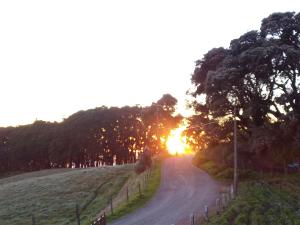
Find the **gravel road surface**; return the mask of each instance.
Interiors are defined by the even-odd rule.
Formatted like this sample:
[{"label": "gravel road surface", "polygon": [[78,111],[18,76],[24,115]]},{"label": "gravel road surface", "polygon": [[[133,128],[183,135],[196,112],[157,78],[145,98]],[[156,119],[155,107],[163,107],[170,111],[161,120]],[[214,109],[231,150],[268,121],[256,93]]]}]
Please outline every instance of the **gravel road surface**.
[{"label": "gravel road surface", "polygon": [[220,185],[206,173],[192,165],[191,161],[192,157],[190,156],[183,156],[181,157],[175,157],[167,159],[164,161],[162,169],[162,178],[161,185],[153,198],[144,207],[113,222],[109,225],[169,225],[173,224],[176,225],[187,224],[190,218],[190,214],[194,212],[198,214],[204,211],[204,206],[215,204],[215,201],[218,196],[220,189]]}]

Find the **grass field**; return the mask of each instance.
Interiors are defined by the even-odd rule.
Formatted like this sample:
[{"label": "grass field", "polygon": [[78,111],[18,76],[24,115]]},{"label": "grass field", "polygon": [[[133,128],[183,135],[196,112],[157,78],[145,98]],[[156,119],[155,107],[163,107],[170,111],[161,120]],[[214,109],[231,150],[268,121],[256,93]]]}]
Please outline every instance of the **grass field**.
[{"label": "grass field", "polygon": [[116,195],[129,178],[134,174],[132,165],[125,165],[125,166],[79,169],[56,169],[27,173],[6,178],[0,179],[0,225],[10,225],[14,224],[21,225],[31,225],[31,214],[34,213],[37,225],[75,225],[75,208],[77,203],[79,203],[82,222],[83,224],[95,217],[108,203],[111,195]]},{"label": "grass field", "polygon": [[[259,174],[253,171],[245,170],[239,174],[240,180],[238,195],[235,199],[231,201],[224,211],[219,216],[215,215],[210,219],[209,223],[203,223],[201,224],[212,225],[218,224],[223,225],[288,225],[300,225],[300,174],[298,173],[288,175],[280,174]],[[233,176],[232,169],[219,166],[211,161],[203,161],[198,166],[216,178],[228,183],[232,181]]]},{"label": "grass field", "polygon": [[[299,174],[295,175],[291,175],[285,178],[276,178],[277,182],[273,184],[271,180],[259,181],[245,182],[240,185],[239,193],[236,199],[234,199],[220,216],[215,216],[206,224],[213,225],[215,224],[230,225],[234,224],[237,225],[299,225],[300,223],[300,183],[299,185],[300,178]],[[294,180],[298,180],[297,182],[293,182]]]}]

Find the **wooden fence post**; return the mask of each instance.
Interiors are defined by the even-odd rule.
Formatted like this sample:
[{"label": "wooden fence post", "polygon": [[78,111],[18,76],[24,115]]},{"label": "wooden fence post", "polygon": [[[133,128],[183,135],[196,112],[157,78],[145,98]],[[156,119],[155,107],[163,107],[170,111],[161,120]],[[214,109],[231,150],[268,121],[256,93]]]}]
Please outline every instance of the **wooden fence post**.
[{"label": "wooden fence post", "polygon": [[113,214],[114,213],[113,208],[113,196],[111,196],[110,202],[111,214]]},{"label": "wooden fence post", "polygon": [[230,190],[231,199],[234,199],[235,195],[234,197],[234,190],[233,185],[231,185]]},{"label": "wooden fence post", "polygon": [[76,204],[76,215],[77,225],[80,225],[80,217],[79,210],[79,206],[80,205]]},{"label": "wooden fence post", "polygon": [[129,190],[127,185],[126,191],[127,203],[129,200]]},{"label": "wooden fence post", "polygon": [[226,202],[225,193],[222,193],[222,204],[223,210],[224,210],[226,206]]},{"label": "wooden fence post", "polygon": [[[101,217],[100,224],[99,225],[107,225],[106,216],[105,211]],[[98,224],[97,224],[98,225]]]},{"label": "wooden fence post", "polygon": [[191,225],[195,225],[195,221],[194,214],[193,212],[190,216],[190,219]]},{"label": "wooden fence post", "polygon": [[230,201],[230,194],[228,193],[225,194],[226,198],[226,203],[227,205]]},{"label": "wooden fence post", "polygon": [[31,217],[32,215],[32,225],[36,225],[35,217],[33,213],[32,213]]},{"label": "wooden fence post", "polygon": [[139,195],[141,198],[142,195],[141,190],[141,186],[139,182],[138,187],[139,191]]},{"label": "wooden fence post", "polygon": [[207,205],[205,205],[204,212],[205,213],[205,217],[206,221],[209,221],[209,210]]},{"label": "wooden fence post", "polygon": [[216,201],[217,215],[219,215],[221,211],[221,206],[219,197],[218,199],[217,197]]}]

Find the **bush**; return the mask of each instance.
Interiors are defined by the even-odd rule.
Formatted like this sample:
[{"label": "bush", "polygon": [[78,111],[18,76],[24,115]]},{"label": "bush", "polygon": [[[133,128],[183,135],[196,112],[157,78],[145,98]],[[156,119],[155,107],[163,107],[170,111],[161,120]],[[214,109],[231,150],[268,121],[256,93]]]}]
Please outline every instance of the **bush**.
[{"label": "bush", "polygon": [[135,165],[135,169],[134,167],[136,173],[139,174],[145,171],[146,169],[145,165],[142,163],[140,162],[142,161],[138,161]]},{"label": "bush", "polygon": [[299,192],[294,191],[293,195],[290,191],[286,192],[284,189],[279,189],[264,182],[257,182],[253,181],[251,182],[244,182],[239,185],[239,194],[229,205],[221,215],[212,217],[206,225],[225,224],[234,224],[239,225],[250,224],[254,225],[285,224],[285,225],[292,224],[300,224],[300,218],[299,214],[300,206],[298,196],[299,196]]},{"label": "bush", "polygon": [[138,175],[139,174],[143,172],[148,168],[151,168],[152,164],[151,154],[148,148],[147,147],[143,150],[145,151],[140,155],[140,157],[135,166],[135,171]]},{"label": "bush", "polygon": [[199,150],[195,155],[193,159],[193,164],[198,167],[202,165],[201,164],[205,163],[207,160],[203,155],[201,151],[200,153]]},{"label": "bush", "polygon": [[216,175],[217,178],[226,179],[232,179],[233,177],[233,172],[234,174],[233,168],[226,168],[224,169]]}]

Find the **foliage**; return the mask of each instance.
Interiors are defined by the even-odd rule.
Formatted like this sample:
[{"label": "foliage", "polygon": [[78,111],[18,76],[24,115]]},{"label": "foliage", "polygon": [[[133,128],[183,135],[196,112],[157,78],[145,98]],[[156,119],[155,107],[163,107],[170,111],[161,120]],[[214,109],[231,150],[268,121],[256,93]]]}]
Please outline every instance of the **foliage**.
[{"label": "foliage", "polygon": [[278,189],[278,188],[262,182],[250,182],[242,184],[237,198],[232,201],[223,213],[219,216],[214,216],[208,224],[242,224],[255,224],[260,225],[275,224],[300,224],[300,214],[299,216],[300,206],[299,202],[300,196],[300,192],[294,193],[289,193],[283,190]]},{"label": "foliage", "polygon": [[[291,13],[275,13],[263,20],[260,31],[251,31],[243,35],[239,39],[232,40],[228,49],[221,48],[213,49],[206,54],[202,60],[197,61],[195,71],[192,77],[192,82],[197,88],[194,95],[206,94],[206,105],[209,106],[209,112],[213,117],[217,117],[232,114],[233,105],[237,105],[238,115],[242,122],[252,122],[256,125],[261,125],[266,118],[271,115],[277,119],[291,118],[293,116],[299,118],[300,114],[299,87],[300,32],[300,27],[299,14]],[[283,107],[284,111],[278,109]]]},{"label": "foliage", "polygon": [[146,107],[136,106],[131,107],[127,106],[121,108],[115,107],[108,108],[104,106],[97,108],[78,112],[65,119],[59,123],[55,122],[53,123],[41,121],[37,121],[29,125],[14,127],[0,128],[0,174],[11,172],[39,170],[51,168],[82,167],[93,167],[102,165],[123,164],[136,162],[138,155],[143,152],[145,145],[149,146],[153,154],[163,150],[160,138],[167,135],[172,128],[176,127],[182,118],[173,114],[177,101],[175,98],[167,94],[150,106]]},{"label": "foliage", "polygon": [[[208,173],[216,178],[221,180],[232,181],[233,177],[233,169],[232,167],[225,164],[214,162],[216,161],[209,160],[203,156],[202,152],[197,152],[194,158],[193,159],[193,164],[198,167],[202,169]],[[238,176],[240,180],[258,179],[259,175],[254,171],[250,169],[245,169],[240,168],[238,171]]]},{"label": "foliage", "polygon": [[152,164],[151,154],[150,150],[146,147],[143,152],[140,156],[140,157],[135,166],[135,172],[139,174],[145,171],[146,170],[151,168]]},{"label": "foliage", "polygon": [[231,41],[229,48],[214,48],[207,52],[202,59],[197,61],[194,72],[191,78],[193,89],[190,94],[195,98],[191,105],[198,114],[190,118],[190,132],[196,145],[204,146],[201,150],[226,143],[232,143],[233,137],[233,119],[235,108],[238,128],[237,132],[239,152],[244,159],[243,164],[260,169],[274,169],[285,168],[287,164],[300,159],[300,154],[299,150],[300,142],[299,134],[300,130],[300,13],[288,12],[284,13],[274,13],[262,20],[260,30],[247,32],[238,38]]}]

